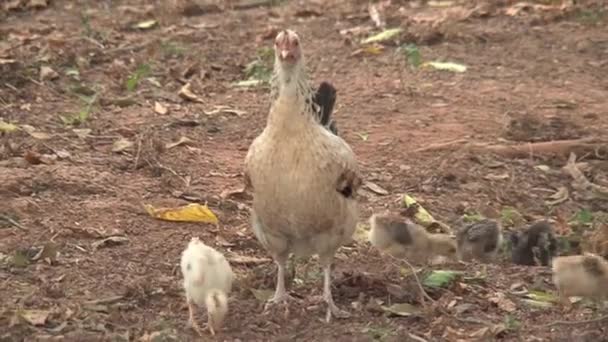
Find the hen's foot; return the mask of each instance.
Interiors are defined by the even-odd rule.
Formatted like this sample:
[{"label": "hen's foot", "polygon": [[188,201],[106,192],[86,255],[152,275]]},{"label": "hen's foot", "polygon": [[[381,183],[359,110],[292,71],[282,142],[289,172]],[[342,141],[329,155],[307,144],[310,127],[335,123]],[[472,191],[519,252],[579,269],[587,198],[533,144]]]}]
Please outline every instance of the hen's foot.
[{"label": "hen's foot", "polygon": [[326,301],[328,308],[327,307],[326,319],[326,323],[330,323],[332,317],[335,317],[339,319],[343,319],[350,318],[351,314],[348,312],[337,307],[333,301],[333,300],[330,296],[329,298],[325,298],[325,303]]}]

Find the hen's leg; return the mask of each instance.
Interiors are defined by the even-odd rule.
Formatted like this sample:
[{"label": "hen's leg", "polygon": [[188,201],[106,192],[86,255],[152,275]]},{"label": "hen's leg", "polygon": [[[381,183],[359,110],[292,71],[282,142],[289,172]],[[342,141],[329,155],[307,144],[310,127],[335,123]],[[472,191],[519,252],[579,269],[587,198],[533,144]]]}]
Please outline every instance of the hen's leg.
[{"label": "hen's leg", "polygon": [[290,298],[286,290],[285,285],[285,278],[286,266],[288,255],[279,255],[275,257],[275,262],[278,266],[277,277],[277,282],[274,296],[268,300],[263,311],[267,311],[271,306],[275,304],[282,303],[286,305],[286,314],[288,311],[287,302]]},{"label": "hen's leg", "polygon": [[322,266],[323,268],[324,278],[323,297],[328,306],[326,317],[326,321],[329,323],[331,321],[331,317],[334,316],[338,318],[346,318],[350,317],[350,313],[347,312],[340,309],[335,305],[331,291],[331,262],[327,262]]}]

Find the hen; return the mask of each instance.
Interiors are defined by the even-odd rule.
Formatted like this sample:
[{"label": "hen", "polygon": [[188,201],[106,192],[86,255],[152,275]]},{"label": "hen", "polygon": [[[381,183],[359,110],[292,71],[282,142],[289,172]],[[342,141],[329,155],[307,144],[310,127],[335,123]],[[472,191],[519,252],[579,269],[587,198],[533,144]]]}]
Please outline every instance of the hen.
[{"label": "hen", "polygon": [[287,259],[291,253],[301,257],[318,255],[323,272],[323,297],[328,307],[326,320],[330,322],[331,316],[348,317],[348,313],[339,309],[334,303],[331,290],[331,266],[334,255],[338,248],[349,241],[355,230],[358,217],[358,210],[355,195],[361,184],[358,165],[352,150],[344,140],[321,125],[321,116],[314,112],[314,94],[309,84],[299,37],[293,30],[282,30],[275,39],[275,64],[271,87],[273,100],[264,130],[252,143],[245,159],[245,182],[252,191],[253,199],[251,216],[253,232],[261,244],[271,255],[278,266],[276,290],[268,304],[286,301],[289,297],[285,288],[285,273]]},{"label": "hen", "polygon": [[181,269],[184,279],[184,286],[189,312],[189,323],[197,333],[202,334],[202,331],[194,318],[194,304],[201,305],[205,305],[208,315],[208,327],[212,335],[215,335],[216,330],[220,328],[224,320],[228,310],[228,301],[227,296],[231,290],[234,275],[230,266],[224,255],[212,248],[206,245],[197,237],[193,237],[182,254],[181,259]]}]

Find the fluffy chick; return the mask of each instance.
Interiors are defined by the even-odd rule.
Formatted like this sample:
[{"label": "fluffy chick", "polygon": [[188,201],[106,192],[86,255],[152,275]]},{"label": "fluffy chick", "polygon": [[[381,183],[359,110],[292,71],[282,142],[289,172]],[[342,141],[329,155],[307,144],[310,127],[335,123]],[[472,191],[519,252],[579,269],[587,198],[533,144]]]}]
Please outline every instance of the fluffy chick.
[{"label": "fluffy chick", "polygon": [[571,305],[568,297],[574,296],[589,297],[597,300],[608,299],[608,262],[600,256],[589,254],[583,255],[555,257],[552,264],[553,274],[553,280],[558,290],[560,299],[567,308]]},{"label": "fluffy chick", "polygon": [[391,255],[398,258],[403,258],[415,263],[423,263],[436,256],[456,257],[456,244],[453,238],[446,234],[432,234],[428,232],[422,227],[407,219],[398,216],[373,214],[369,220],[371,229],[369,233],[369,240],[372,245],[378,249]]},{"label": "fluffy chick", "polygon": [[487,262],[495,258],[502,242],[502,230],[500,225],[496,220],[484,219],[483,220],[467,225],[458,230],[456,236],[458,251],[458,258],[464,261],[469,261],[475,259],[482,261]]},{"label": "fluffy chick", "polygon": [[511,235],[512,255],[512,260],[515,264],[532,266],[536,265],[549,266],[552,258],[556,255],[557,249],[557,241],[554,235],[552,226],[549,222],[544,220],[533,223],[530,227],[525,230],[515,233]]},{"label": "fluffy chick", "polygon": [[222,326],[228,310],[228,301],[227,296],[231,291],[234,275],[230,265],[224,255],[211,247],[206,245],[197,237],[193,237],[188,244],[181,257],[181,269],[184,279],[183,285],[185,290],[187,302],[189,310],[189,323],[198,334],[202,336],[202,329],[199,327],[194,318],[194,304],[206,306],[208,318],[207,325],[212,335]]}]

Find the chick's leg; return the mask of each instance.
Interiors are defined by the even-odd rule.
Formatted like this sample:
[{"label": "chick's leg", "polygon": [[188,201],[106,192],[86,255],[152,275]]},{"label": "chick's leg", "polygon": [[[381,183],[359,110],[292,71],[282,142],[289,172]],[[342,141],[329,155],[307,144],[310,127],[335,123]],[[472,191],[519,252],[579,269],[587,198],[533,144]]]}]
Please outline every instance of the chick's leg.
[{"label": "chick's leg", "polygon": [[323,293],[323,297],[328,306],[326,317],[326,321],[328,324],[331,320],[331,317],[334,316],[338,318],[346,318],[350,317],[350,313],[347,312],[340,309],[335,305],[331,291],[331,263],[327,262],[323,267],[324,278]]},{"label": "chick's leg", "polygon": [[195,308],[191,299],[187,299],[187,301],[189,312],[189,321],[188,323],[192,328],[199,336],[203,336],[203,331],[199,325],[196,322],[194,315]]}]

